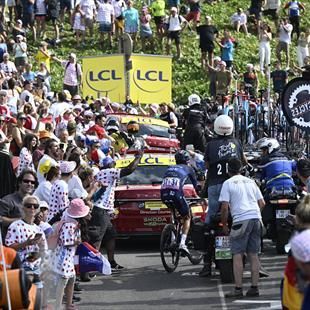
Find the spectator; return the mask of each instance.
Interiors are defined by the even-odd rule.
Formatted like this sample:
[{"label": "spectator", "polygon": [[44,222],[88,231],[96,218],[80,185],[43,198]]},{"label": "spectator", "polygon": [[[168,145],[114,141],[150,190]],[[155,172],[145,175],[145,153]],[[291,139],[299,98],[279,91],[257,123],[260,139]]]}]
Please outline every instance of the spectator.
[{"label": "spectator", "polygon": [[202,68],[206,68],[207,54],[208,56],[208,64],[213,67],[213,60],[215,45],[214,43],[217,35],[218,35],[218,31],[216,27],[212,24],[212,20],[210,16],[206,16],[206,23],[197,27],[197,32],[199,35],[199,46],[201,50],[201,62]]},{"label": "spectator", "polygon": [[154,18],[155,26],[156,24],[156,33],[161,47],[162,49],[162,40],[164,36],[165,32],[164,25],[164,20],[166,15],[165,12],[165,1],[163,0],[154,0],[151,5],[151,12]]},{"label": "spectator", "polygon": [[26,1],[21,1],[23,13],[22,15],[23,23],[24,27],[27,28],[29,27],[32,31],[33,39],[33,41],[36,41],[36,32],[34,14],[35,14],[34,9],[34,5],[35,1],[33,0],[28,0]]},{"label": "spectator", "polygon": [[307,188],[307,192],[310,193],[310,160],[308,159],[301,159],[297,161],[296,169],[297,175],[301,181],[305,184]]},{"label": "spectator", "polygon": [[56,0],[47,0],[47,13],[48,17],[51,21],[54,29],[55,37],[54,44],[60,43],[59,32],[58,22],[60,10],[60,1]]},{"label": "spectator", "polygon": [[30,104],[32,108],[33,112],[36,109],[34,97],[32,93],[33,91],[33,84],[31,81],[25,80],[23,84],[23,88],[24,88],[20,95],[20,101],[19,110],[20,108],[21,112],[26,104]]},{"label": "spectator", "polygon": [[19,158],[19,163],[16,175],[19,176],[24,169],[30,169],[34,171],[35,171],[32,156],[33,152],[37,146],[38,144],[38,139],[36,135],[32,134],[26,134],[23,140],[23,146],[20,153]]},{"label": "spectator", "polygon": [[109,0],[103,0],[103,2],[97,1],[96,2],[98,12],[97,17],[97,21],[99,22],[100,40],[101,46],[103,49],[105,40],[104,37],[106,33],[108,37],[108,48],[111,49],[112,47],[112,36],[114,33],[114,19],[115,15],[113,6],[107,1]]},{"label": "spectator", "polygon": [[214,58],[214,66],[209,66],[211,65],[206,66],[208,67],[209,87],[209,91],[211,98],[215,98],[217,93],[216,88],[216,72],[220,70],[220,68],[221,58],[217,56],[215,57]]},{"label": "spectator", "polygon": [[48,139],[50,139],[51,136],[49,132],[45,130],[41,131],[39,131],[39,143],[37,147],[34,151],[32,155],[33,159],[33,163],[36,171],[40,160],[44,155],[44,153],[45,145]]},{"label": "spectator", "polygon": [[34,71],[32,71],[32,64],[30,63],[26,63],[25,66],[25,71],[22,75],[24,80],[28,80],[28,81],[33,83],[35,81],[36,75]]},{"label": "spectator", "polygon": [[271,78],[273,82],[273,88],[274,92],[279,94],[279,97],[288,81],[288,75],[287,71],[281,69],[281,63],[279,62],[276,63],[276,68],[275,70],[271,72]]},{"label": "spectator", "polygon": [[221,222],[223,225],[223,232],[228,234],[228,208],[230,209],[232,220],[232,226],[230,236],[231,244],[231,248],[233,256],[233,267],[235,283],[235,287],[233,291],[224,296],[228,298],[243,297],[242,283],[243,267],[243,255],[246,253],[251,263],[251,279],[252,277],[251,287],[246,294],[247,297],[254,297],[259,296],[258,284],[259,274],[259,267],[260,265],[258,255],[260,249],[261,235],[261,210],[265,205],[263,197],[255,181],[241,175],[242,164],[239,159],[230,159],[228,162],[228,173],[230,178],[223,183],[219,200],[221,203]]},{"label": "spectator", "polygon": [[16,67],[14,63],[15,62],[9,61],[10,57],[9,53],[4,53],[3,56],[3,61],[0,65],[0,69],[5,73],[6,77],[11,77],[16,75],[17,71]]},{"label": "spectator", "polygon": [[287,2],[284,7],[284,11],[286,9],[288,9],[288,13],[290,24],[291,24],[293,28],[291,32],[292,37],[295,31],[298,39],[300,34],[300,17],[301,11],[305,12],[305,6],[301,2],[294,0]]},{"label": "spectator", "polygon": [[45,179],[44,175],[47,173],[50,166],[57,166],[57,162],[59,157],[59,145],[57,141],[53,139],[49,139],[46,141],[45,148],[45,152],[44,156],[40,159],[37,170],[38,182],[40,183],[44,181]]},{"label": "spectator", "polygon": [[49,73],[50,71],[50,62],[51,56],[49,51],[48,50],[48,46],[47,42],[43,41],[40,43],[40,47],[35,57],[37,61],[38,64],[44,63]]},{"label": "spectator", "polygon": [[150,23],[151,19],[151,15],[149,14],[148,9],[147,7],[143,7],[141,11],[140,22],[140,35],[142,47],[142,51],[144,51],[145,53],[146,47],[146,43],[149,42],[150,44],[150,49],[153,50],[154,50],[153,41],[153,36],[151,27]]},{"label": "spectator", "polygon": [[65,17],[65,13],[67,13],[68,14],[68,18],[71,22],[72,12],[73,7],[74,9],[74,2],[67,0],[61,0],[60,3],[60,19],[61,27],[63,30],[63,25]]},{"label": "spectator", "polygon": [[259,46],[260,66],[260,71],[263,75],[268,72],[269,67],[270,65],[271,53],[270,42],[272,39],[272,34],[271,29],[267,23],[261,23],[261,26],[260,26],[258,35],[259,39]]},{"label": "spectator", "polygon": [[34,275],[34,282],[39,288],[43,287],[40,277],[41,272],[40,268],[41,260],[44,257],[47,250],[47,244],[44,232],[41,228],[34,223],[35,217],[39,207],[39,200],[34,196],[30,195],[23,198],[22,205],[22,218],[12,223],[9,227],[5,240],[5,244],[18,252],[21,260],[23,269],[24,269]]},{"label": "spectator", "polygon": [[56,221],[60,219],[63,212],[69,205],[68,190],[68,183],[72,177],[74,171],[76,167],[76,163],[72,161],[61,161],[59,165],[61,175],[60,179],[56,180],[52,185],[49,201],[48,203],[50,207],[48,215],[48,221],[52,224],[56,222]]},{"label": "spectator", "polygon": [[7,91],[5,90],[0,90],[0,115],[2,115],[6,117],[10,116],[10,112],[9,108],[7,104]]},{"label": "spectator", "polygon": [[[65,70],[64,80],[63,87],[64,90],[68,90],[70,92],[71,96],[73,96],[79,93],[79,88],[81,84],[82,72],[80,64],[77,63],[76,54],[72,53],[70,53],[68,59],[68,61],[62,61],[55,57],[53,57],[53,59],[60,63]],[[90,1],[92,0],[88,0],[86,1]]]},{"label": "spectator", "polygon": [[170,11],[170,15],[166,21],[168,34],[167,47],[167,54],[170,55],[171,41],[174,40],[176,45],[177,53],[176,59],[180,59],[182,57],[180,36],[183,30],[184,30],[188,23],[181,15],[178,15],[176,7],[171,7]]},{"label": "spectator", "polygon": [[89,33],[91,38],[93,37],[94,21],[94,17],[96,16],[96,8],[94,0],[81,0],[80,3],[81,10],[85,13],[85,27],[89,29]]},{"label": "spectator", "polygon": [[12,29],[12,35],[15,39],[17,35],[23,35],[21,36],[26,37],[26,32],[24,28],[23,29],[23,24],[22,20],[18,19]]},{"label": "spectator", "polygon": [[281,0],[265,0],[265,3],[263,12],[264,16],[270,16],[271,18],[275,23],[276,28],[278,28],[279,10],[280,12],[281,4]]},{"label": "spectator", "polygon": [[37,225],[42,229],[44,233],[46,238],[48,238],[53,232],[53,227],[49,224],[47,222],[47,218],[49,207],[46,201],[40,201],[39,207],[39,211],[36,215],[34,223]]},{"label": "spectator", "polygon": [[73,199],[65,213],[62,220],[62,225],[59,232],[59,237],[57,241],[57,246],[54,253],[52,261],[52,269],[56,276],[55,282],[56,284],[56,299],[54,309],[61,309],[64,293],[66,294],[66,309],[73,309],[73,293],[75,280],[76,276],[74,259],[77,246],[82,241],[81,236],[87,234],[87,227],[86,220],[88,219],[90,210],[88,206],[86,206],[82,199]]},{"label": "spectator", "polygon": [[282,64],[282,61],[281,54],[283,50],[285,54],[286,64],[286,70],[290,69],[289,68],[289,60],[290,62],[289,53],[289,48],[291,44],[291,35],[293,28],[293,27],[289,22],[288,24],[288,19],[285,18],[280,21],[279,32],[279,40],[276,51],[276,55],[279,62]]},{"label": "spectator", "polygon": [[26,169],[22,171],[22,172],[17,179],[17,187],[15,192],[7,195],[2,198],[0,204],[1,204],[0,213],[2,219],[4,231],[6,231],[7,227],[13,222],[20,219],[22,217],[23,203],[23,199],[28,195],[32,195],[34,191],[37,186],[37,177],[34,171]]},{"label": "spectator", "polygon": [[10,147],[10,150],[14,157],[15,156],[19,156],[21,148],[22,148],[23,144],[23,140],[26,134],[26,131],[24,126],[26,122],[27,118],[25,114],[23,113],[18,113],[17,118],[17,123],[12,132],[12,139]]},{"label": "spectator", "polygon": [[198,23],[199,25],[200,21],[200,14],[201,10],[199,0],[188,0],[189,6],[189,12],[185,17],[188,22],[193,21],[195,29],[196,29]]},{"label": "spectator", "polygon": [[37,38],[39,38],[39,39],[44,37],[46,24],[47,8],[46,1],[44,0],[35,0],[35,18],[36,24]]},{"label": "spectator", "polygon": [[306,33],[305,32],[301,32],[297,43],[297,58],[299,67],[302,68],[305,64],[304,62],[305,58],[309,56],[310,40],[310,35],[306,35]]},{"label": "spectator", "polygon": [[80,46],[80,39],[82,39],[82,45],[84,45],[85,41],[85,32],[86,28],[85,27],[85,23],[84,18],[85,20],[85,14],[82,10],[80,6],[80,4],[77,4],[74,9],[71,17],[72,21],[71,19],[72,28],[75,33],[76,37],[77,47],[78,49]]},{"label": "spectator", "polygon": [[173,107],[169,104],[164,102],[159,105],[161,114],[159,118],[162,120],[167,122],[171,128],[176,128],[178,125],[178,120],[174,112],[173,111]]},{"label": "spectator", "polygon": [[256,74],[254,68],[253,64],[247,64],[246,69],[247,67],[247,71],[243,74],[244,87],[246,91],[250,96],[250,98],[251,98],[255,99],[257,95],[258,85],[258,79]]},{"label": "spectator", "polygon": [[[14,116],[18,115],[17,114],[17,104],[19,100],[19,93],[16,86],[17,86],[16,83],[17,81],[13,78],[9,78],[9,79],[7,82],[8,88],[6,92],[7,98],[7,106],[9,107],[11,115]],[[0,95],[1,97],[1,92]],[[1,99],[0,101],[1,103]]]},{"label": "spectator", "polygon": [[123,34],[124,28],[124,12],[126,8],[126,4],[124,0],[112,0],[112,4],[114,11],[114,26],[116,39],[117,39]]},{"label": "spectator", "polygon": [[216,84],[216,88],[217,96],[221,97],[222,95],[226,96],[229,92],[232,79],[232,74],[230,70],[226,70],[226,62],[222,60],[223,61],[219,62],[219,69],[220,70],[216,71],[216,79],[215,77]]},{"label": "spectator", "polygon": [[255,20],[255,24],[257,25],[257,29],[259,29],[260,25],[261,15],[262,15],[262,11],[264,0],[251,0],[251,2],[249,10],[249,14],[254,16]]},{"label": "spectator", "polygon": [[127,8],[124,12],[124,16],[125,32],[129,34],[130,34],[131,37],[133,41],[133,48],[135,48],[136,43],[136,39],[139,26],[139,17],[138,10],[133,7],[133,2],[130,0],[127,3]]},{"label": "spectator", "polygon": [[53,166],[50,164],[45,166],[44,173],[45,171],[44,177],[44,181],[41,182],[37,188],[34,193],[35,196],[39,198],[40,201],[44,201],[49,204],[51,190],[52,188],[53,183],[60,178],[60,170],[58,166]]},{"label": "spectator", "polygon": [[246,35],[248,35],[247,24],[247,17],[245,13],[243,12],[241,8],[238,8],[236,13],[233,14],[231,18],[231,19],[232,24],[238,33],[240,31],[240,27],[243,30]]},{"label": "spectator", "polygon": [[227,69],[232,70],[233,60],[234,44],[231,37],[230,33],[228,30],[224,30],[224,36],[221,42],[217,41],[216,41],[221,48],[222,49],[221,58],[226,64]]},{"label": "spectator", "polygon": [[3,62],[3,55],[8,52],[7,45],[5,39],[1,34],[0,36],[0,63]]}]

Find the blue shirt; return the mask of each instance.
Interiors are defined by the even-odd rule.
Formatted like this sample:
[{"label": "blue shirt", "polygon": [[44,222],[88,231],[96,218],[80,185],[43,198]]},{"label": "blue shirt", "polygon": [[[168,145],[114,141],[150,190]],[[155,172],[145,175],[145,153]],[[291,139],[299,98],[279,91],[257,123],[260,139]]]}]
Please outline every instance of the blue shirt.
[{"label": "blue shirt", "polygon": [[233,55],[234,47],[233,42],[229,39],[223,44],[222,53],[222,60],[225,61],[232,61],[233,59]]}]

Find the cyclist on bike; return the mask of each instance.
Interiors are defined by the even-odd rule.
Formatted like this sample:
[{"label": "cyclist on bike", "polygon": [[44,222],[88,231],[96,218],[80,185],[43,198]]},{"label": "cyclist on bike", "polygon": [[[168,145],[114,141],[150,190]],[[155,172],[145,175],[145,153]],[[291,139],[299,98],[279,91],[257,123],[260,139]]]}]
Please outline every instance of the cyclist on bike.
[{"label": "cyclist on bike", "polygon": [[161,199],[167,206],[167,207],[172,209],[175,208],[181,216],[184,222],[182,226],[182,234],[180,243],[179,248],[187,254],[190,254],[185,243],[190,228],[191,218],[190,209],[188,203],[185,198],[184,195],[183,187],[186,181],[190,179],[196,191],[197,189],[197,181],[195,173],[192,167],[188,166],[191,159],[190,154],[184,150],[179,150],[175,155],[176,165],[170,166],[167,170],[164,176],[161,187]]},{"label": "cyclist on bike", "polygon": [[[241,144],[238,139],[232,137],[233,129],[233,121],[228,115],[219,115],[214,122],[214,132],[218,135],[207,144],[205,155],[205,163],[208,170],[207,174],[208,202],[208,211],[206,219],[206,224],[211,224],[211,220],[220,210],[219,197],[223,183],[229,178],[228,171],[228,160],[231,158],[236,158],[240,160],[245,164],[247,163]],[[211,275],[212,255],[214,247],[214,241],[210,239],[208,242],[208,246],[207,253],[204,257],[204,268],[200,271],[199,276],[206,277]]]}]

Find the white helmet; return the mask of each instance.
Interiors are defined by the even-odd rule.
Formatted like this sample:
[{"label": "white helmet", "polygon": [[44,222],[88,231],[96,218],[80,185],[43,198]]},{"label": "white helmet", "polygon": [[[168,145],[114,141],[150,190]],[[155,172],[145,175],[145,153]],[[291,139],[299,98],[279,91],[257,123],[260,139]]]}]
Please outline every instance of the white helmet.
[{"label": "white helmet", "polygon": [[234,125],[233,126],[233,121],[229,116],[225,115],[220,115],[215,119],[214,126],[214,130],[217,135],[226,136],[231,135],[233,131]]},{"label": "white helmet", "polygon": [[196,94],[191,94],[188,98],[188,102],[189,106],[191,106],[195,104],[200,104],[201,102],[201,98]]},{"label": "white helmet", "polygon": [[258,140],[256,144],[259,149],[267,148],[268,150],[268,154],[271,154],[272,152],[280,149],[280,145],[278,141],[276,139],[272,138],[263,138],[259,140]]}]

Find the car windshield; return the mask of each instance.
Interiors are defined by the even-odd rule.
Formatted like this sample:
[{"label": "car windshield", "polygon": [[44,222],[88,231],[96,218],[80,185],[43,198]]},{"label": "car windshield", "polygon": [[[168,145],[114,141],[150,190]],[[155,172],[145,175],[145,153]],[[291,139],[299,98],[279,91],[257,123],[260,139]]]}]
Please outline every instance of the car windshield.
[{"label": "car windshield", "polygon": [[131,174],[120,179],[120,185],[144,185],[161,184],[162,182],[163,177],[168,167],[164,165],[160,166],[152,165],[146,165],[142,166],[138,166],[135,171]]},{"label": "car windshield", "polygon": [[170,135],[168,131],[168,129],[170,128],[157,125],[152,125],[140,124],[139,132],[138,135],[140,136],[144,135],[162,137],[169,138]]}]

